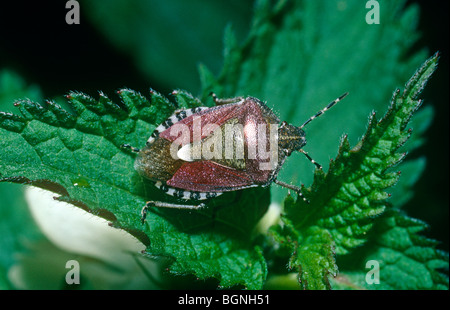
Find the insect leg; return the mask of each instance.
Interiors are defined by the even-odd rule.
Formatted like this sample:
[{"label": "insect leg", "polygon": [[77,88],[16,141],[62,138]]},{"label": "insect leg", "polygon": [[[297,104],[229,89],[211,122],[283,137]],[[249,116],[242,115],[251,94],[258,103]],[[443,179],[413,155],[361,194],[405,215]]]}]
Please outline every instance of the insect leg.
[{"label": "insect leg", "polygon": [[231,103],[235,103],[245,99],[242,97],[237,97],[233,98],[221,99],[217,98],[216,94],[212,92],[211,91],[210,96],[212,96],[213,100],[214,101],[216,105],[221,105]]},{"label": "insect leg", "polygon": [[317,168],[321,170],[322,168],[322,166],[313,159],[307,154],[307,152],[302,149],[299,149],[299,152],[303,153],[307,158],[309,161],[315,165],[316,165]]},{"label": "insect leg", "polygon": [[275,183],[281,186],[292,190],[296,192],[300,198],[301,197],[306,203],[310,203],[309,202],[304,196],[301,191],[301,189],[300,187],[285,183],[285,182],[280,181],[276,179],[275,178],[274,183]]},{"label": "insect leg", "polygon": [[207,205],[203,203],[201,203],[198,205],[191,205],[177,204],[169,203],[158,201],[148,201],[141,211],[141,219],[142,223],[144,223],[147,215],[148,209],[151,207],[156,207],[173,208],[180,209],[197,210],[205,207]]},{"label": "insect leg", "polygon": [[120,148],[124,148],[129,149],[133,152],[138,153],[140,152],[140,149],[132,146],[128,144],[124,144],[120,146],[122,147]]}]

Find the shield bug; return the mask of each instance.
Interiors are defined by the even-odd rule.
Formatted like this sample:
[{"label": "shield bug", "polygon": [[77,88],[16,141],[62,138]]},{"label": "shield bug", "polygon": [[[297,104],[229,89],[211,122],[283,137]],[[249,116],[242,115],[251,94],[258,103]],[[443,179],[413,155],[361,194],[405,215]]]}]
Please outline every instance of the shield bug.
[{"label": "shield bug", "polygon": [[[299,187],[277,180],[277,175],[286,159],[293,151],[299,151],[320,169],[323,168],[302,149],[306,144],[305,133],[303,129],[306,125],[344,98],[349,93],[345,93],[330,103],[298,127],[279,120],[275,113],[260,100],[253,97],[239,97],[228,99],[219,99],[212,93],[216,106],[178,110],[154,130],[143,149],[138,149],[126,144],[122,146],[138,153],[134,166],[140,175],[155,182],[156,187],[168,194],[183,200],[199,201],[215,197],[224,192],[244,189],[258,186],[267,187],[273,182],[296,192],[303,197]],[[190,209],[197,209],[205,206],[205,203],[176,204],[150,200],[143,209],[142,217],[144,221],[147,209],[151,206]]]}]

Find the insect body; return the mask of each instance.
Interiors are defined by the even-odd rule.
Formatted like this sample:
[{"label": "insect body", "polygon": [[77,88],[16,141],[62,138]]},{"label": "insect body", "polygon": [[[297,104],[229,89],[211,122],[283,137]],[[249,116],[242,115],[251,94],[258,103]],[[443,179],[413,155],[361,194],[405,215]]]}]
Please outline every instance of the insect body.
[{"label": "insect body", "polygon": [[[229,99],[219,99],[213,94],[216,107],[200,107],[177,111],[164,122],[156,128],[148,140],[146,146],[141,150],[125,145],[123,145],[138,153],[135,163],[135,169],[143,176],[153,181],[158,188],[170,195],[187,200],[202,200],[218,196],[222,193],[259,186],[268,187],[272,182],[295,191],[301,196],[300,188],[277,180],[277,176],[285,160],[294,151],[302,152],[312,163],[321,168],[302,148],[306,145],[305,133],[303,127],[330,108],[347,95],[346,92],[298,127],[280,121],[273,111],[257,98],[251,97],[240,97]],[[203,203],[193,205],[177,204],[149,201],[143,211],[152,206],[196,209],[203,207]]]}]

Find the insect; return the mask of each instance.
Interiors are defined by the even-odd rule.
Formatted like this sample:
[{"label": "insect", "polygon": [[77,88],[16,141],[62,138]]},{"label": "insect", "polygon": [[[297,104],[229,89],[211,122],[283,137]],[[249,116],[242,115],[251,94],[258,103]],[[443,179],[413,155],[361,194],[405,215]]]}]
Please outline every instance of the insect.
[{"label": "insect", "polygon": [[259,186],[268,187],[272,182],[296,192],[305,200],[299,187],[279,181],[277,175],[286,159],[296,150],[302,153],[321,170],[323,168],[302,149],[306,144],[304,127],[344,98],[349,93],[345,93],[330,103],[298,127],[281,120],[260,100],[253,97],[239,97],[227,99],[219,99],[215,94],[211,94],[216,106],[178,110],[154,130],[142,150],[126,144],[122,146],[138,154],[134,166],[140,175],[155,182],[156,186],[165,193],[186,201],[190,200],[199,202],[198,204],[177,204],[158,201],[148,201],[142,211],[142,220],[144,221],[148,208],[152,206],[187,209],[198,209],[206,206],[198,201],[216,197],[224,192],[239,190]]}]

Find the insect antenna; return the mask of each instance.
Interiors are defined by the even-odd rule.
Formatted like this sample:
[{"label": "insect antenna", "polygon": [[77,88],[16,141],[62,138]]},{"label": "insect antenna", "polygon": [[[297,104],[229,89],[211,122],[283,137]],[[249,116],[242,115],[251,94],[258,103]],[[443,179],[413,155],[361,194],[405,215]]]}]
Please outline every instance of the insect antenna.
[{"label": "insect antenna", "polygon": [[345,93],[330,103],[324,108],[311,117],[299,127],[301,129],[309,123],[316,118],[320,116],[326,111],[329,109],[348,95],[348,92]]}]

